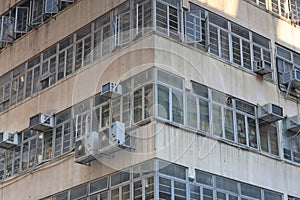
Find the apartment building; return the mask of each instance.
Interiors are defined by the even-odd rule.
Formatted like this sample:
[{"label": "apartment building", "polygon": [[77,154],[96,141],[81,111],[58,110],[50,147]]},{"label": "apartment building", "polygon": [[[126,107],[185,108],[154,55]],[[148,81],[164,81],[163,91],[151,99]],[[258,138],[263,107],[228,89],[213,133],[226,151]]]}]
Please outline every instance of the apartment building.
[{"label": "apartment building", "polygon": [[129,199],[140,200],[158,199],[183,200],[300,200],[300,110],[299,106],[300,88],[300,0],[7,0],[0,3],[1,25],[0,34],[0,199],[45,200],[102,200],[106,199],[119,200]]}]

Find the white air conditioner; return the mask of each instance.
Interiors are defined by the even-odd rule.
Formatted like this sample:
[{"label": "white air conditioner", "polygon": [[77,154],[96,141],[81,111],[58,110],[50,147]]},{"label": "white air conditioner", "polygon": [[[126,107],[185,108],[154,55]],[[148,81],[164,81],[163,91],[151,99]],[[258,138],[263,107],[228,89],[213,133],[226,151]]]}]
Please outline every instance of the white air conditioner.
[{"label": "white air conditioner", "polygon": [[53,128],[54,126],[54,119],[53,115],[49,115],[40,113],[30,118],[30,127],[31,129],[39,131],[44,132]]},{"label": "white air conditioner", "polygon": [[294,89],[300,89],[300,70],[296,69],[294,69],[288,72],[283,73],[282,79],[282,83],[286,85],[289,85],[287,84],[291,83],[291,87]]},{"label": "white air conditioner", "polygon": [[262,106],[258,106],[258,119],[265,122],[271,123],[276,121],[281,120],[284,118],[283,115],[283,108],[277,105],[270,103]]},{"label": "white air conditioner", "polygon": [[111,98],[113,98],[113,94],[117,96],[118,96],[122,94],[122,89],[121,85],[116,83],[110,82],[107,83],[103,85],[102,84],[102,89],[101,94],[106,97]]},{"label": "white air conditioner", "polygon": [[298,133],[300,130],[300,115],[295,115],[297,116],[289,117],[286,119],[286,128],[289,132],[290,131]]},{"label": "white air conditioner", "polygon": [[75,141],[75,162],[82,164],[86,164],[94,160],[95,160],[95,156],[98,154],[99,144],[98,135],[100,134],[97,132],[88,132],[88,133],[82,136]]},{"label": "white air conditioner", "polygon": [[111,124],[109,128],[103,129],[99,134],[99,153],[108,155],[114,152],[119,150],[125,142],[125,127],[124,123],[119,122],[115,122]]},{"label": "white air conditioner", "polygon": [[0,148],[9,149],[18,145],[18,134],[16,133],[5,132],[7,131],[3,132],[0,132]]},{"label": "white air conditioner", "polygon": [[253,62],[253,70],[254,72],[263,76],[267,74],[273,73],[272,72],[271,63],[264,60],[259,60],[261,61],[257,61]]}]

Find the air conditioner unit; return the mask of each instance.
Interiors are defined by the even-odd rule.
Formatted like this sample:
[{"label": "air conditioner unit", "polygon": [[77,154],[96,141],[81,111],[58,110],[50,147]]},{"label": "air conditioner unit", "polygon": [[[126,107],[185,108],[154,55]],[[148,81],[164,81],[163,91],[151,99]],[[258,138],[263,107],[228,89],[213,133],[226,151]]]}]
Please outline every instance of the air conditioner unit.
[{"label": "air conditioner unit", "polygon": [[123,144],[124,146],[125,140],[125,127],[124,123],[118,122],[119,121],[112,123],[109,128],[103,129],[105,130],[100,131],[99,136],[99,153],[109,155],[116,151],[118,151]]},{"label": "air conditioner unit", "polygon": [[114,94],[117,96],[118,96],[122,94],[122,88],[120,84],[118,84],[111,82],[109,82],[107,83],[103,85],[102,84],[102,89],[101,94],[104,96],[108,98],[112,98],[113,93]]},{"label": "air conditioner unit", "polygon": [[300,130],[300,115],[295,115],[297,116],[289,117],[286,119],[286,128],[289,132],[290,131],[298,133]]},{"label": "air conditioner unit", "polygon": [[49,115],[40,113],[30,118],[30,127],[31,129],[39,131],[44,132],[53,128],[54,126],[54,119],[53,115]]},{"label": "air conditioner unit", "polygon": [[300,70],[296,69],[294,69],[288,72],[283,73],[282,79],[282,83],[286,85],[289,85],[287,84],[291,83],[291,87],[294,89],[300,89]]},{"label": "air conditioner unit", "polygon": [[18,145],[18,134],[16,133],[5,132],[7,131],[3,132],[0,132],[0,148],[9,149]]},{"label": "air conditioner unit", "polygon": [[75,141],[75,162],[82,164],[86,164],[96,159],[95,158],[95,157],[98,153],[99,146],[99,142],[98,138],[99,134],[98,132],[88,132],[88,133],[82,136]]},{"label": "air conditioner unit", "polygon": [[261,61],[257,61],[253,62],[253,68],[254,72],[263,76],[267,74],[273,73],[272,72],[271,63],[264,60],[259,60]]},{"label": "air conditioner unit", "polygon": [[258,106],[258,119],[265,122],[271,123],[276,121],[281,120],[284,118],[283,115],[283,108],[277,105],[270,103],[262,106]]}]

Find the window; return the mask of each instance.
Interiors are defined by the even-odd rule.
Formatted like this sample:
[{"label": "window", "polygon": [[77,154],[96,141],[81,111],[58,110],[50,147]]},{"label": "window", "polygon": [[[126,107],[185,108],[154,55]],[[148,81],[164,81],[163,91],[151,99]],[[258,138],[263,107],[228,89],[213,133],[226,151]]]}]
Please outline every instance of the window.
[{"label": "window", "polygon": [[43,55],[43,58],[41,70],[41,81],[42,89],[44,89],[52,85],[56,82],[56,72],[57,64],[56,49],[56,45],[43,52],[42,57]]},{"label": "window", "polygon": [[72,144],[73,146],[72,141],[73,136],[71,133],[72,124],[71,115],[71,109],[68,109],[56,115],[56,120],[54,138],[54,157],[56,157],[71,150]]},{"label": "window", "polygon": [[45,4],[45,13],[51,14],[59,12],[58,11],[58,0],[44,0],[46,1]]},{"label": "window", "polygon": [[1,77],[0,82],[0,110],[3,111],[9,108],[10,99],[11,83],[11,73],[8,73]]},{"label": "window", "polygon": [[37,136],[38,132],[30,130],[27,130],[23,132],[23,138],[21,146],[22,152],[22,158],[21,169],[22,171],[26,171],[28,169],[35,167],[37,164]]},{"label": "window", "polygon": [[159,173],[164,174],[170,176],[176,177],[185,180],[186,178],[186,169],[183,167],[176,164],[170,163],[163,161],[159,161]]},{"label": "window", "polygon": [[75,133],[73,137],[78,138],[84,135],[90,131],[91,129],[91,116],[90,112],[91,108],[90,103],[90,99],[87,99],[73,106],[74,124],[74,129]]},{"label": "window", "polygon": [[[240,26],[232,22],[227,21],[227,20],[212,13],[208,13],[209,21],[207,25],[208,31],[207,39],[209,43],[208,44],[208,52],[217,56],[221,58],[229,61],[248,70],[252,70],[252,66],[254,61],[258,61],[263,60],[271,64],[271,57],[270,40],[267,39]],[[271,79],[272,78],[272,74],[265,77]],[[231,30],[231,32],[228,31]]]},{"label": "window", "polygon": [[75,60],[75,71],[79,70],[81,67],[85,66],[91,62],[91,51],[92,47],[91,34],[91,25],[89,25],[79,30],[76,34],[76,41]]},{"label": "window", "polygon": [[17,68],[13,70],[13,76],[11,94],[11,105],[13,105],[17,103],[18,102],[22,101],[24,99],[25,89],[25,65],[22,65]]},{"label": "window", "polygon": [[278,70],[279,82],[282,83],[283,83],[283,77],[285,73],[290,71],[294,69],[295,68],[300,68],[300,54],[299,54],[281,46],[277,45],[276,46],[276,62]]},{"label": "window", "polygon": [[38,25],[43,22],[45,4],[44,0],[32,0],[32,7],[31,24],[34,25]]},{"label": "window", "polygon": [[102,191],[108,188],[108,177],[103,177],[105,178],[102,178],[98,180],[94,181],[90,183],[89,192],[89,193],[93,193],[97,192]]},{"label": "window", "polygon": [[85,185],[78,186],[72,189],[71,188],[70,195],[70,199],[77,199],[81,197],[83,197],[87,195],[87,184],[83,184]]},{"label": "window", "polygon": [[153,26],[152,19],[152,2],[150,1],[146,1],[136,0],[135,4],[134,13],[135,19],[133,23],[134,24],[133,26],[135,30],[135,34],[137,35],[141,35],[146,33],[150,31],[151,30]]},{"label": "window", "polygon": [[5,177],[5,151],[6,150],[2,149],[0,151],[0,180],[3,180]]},{"label": "window", "polygon": [[295,162],[300,163],[300,136],[296,133],[289,131],[283,130],[283,139],[282,137],[283,142],[284,158]]},{"label": "window", "polygon": [[12,176],[13,170],[13,154],[14,156],[13,152],[14,154],[13,150],[7,150],[6,153],[6,167],[5,176],[6,178]]},{"label": "window", "polygon": [[173,90],[164,86],[160,85],[157,86],[158,94],[158,116],[163,118],[174,122],[183,124],[183,95],[181,91],[175,89]]},{"label": "window", "polygon": [[277,155],[279,155],[278,146],[278,140],[277,129],[277,125],[275,124],[266,124],[268,125],[260,126],[260,138],[261,150],[270,154]]},{"label": "window", "polygon": [[30,60],[27,65],[26,82],[26,90],[25,97],[27,98],[41,90],[40,77],[40,55],[38,55]]},{"label": "window", "polygon": [[201,11],[199,10],[200,11],[195,11],[185,12],[185,41],[188,43],[202,42],[202,36],[201,17]]},{"label": "window", "polygon": [[15,19],[9,15],[10,16],[2,16],[1,25],[1,33],[0,38],[1,42],[12,42],[15,37],[14,28]]},{"label": "window", "polygon": [[236,115],[237,119],[238,142],[245,145],[252,147],[257,149],[258,147],[256,127],[257,127],[256,122],[255,106],[254,106],[250,104],[239,100],[235,100],[236,105],[237,113]]},{"label": "window", "polygon": [[290,5],[291,17],[290,15],[291,20],[298,21],[299,21],[300,17],[300,2],[297,0],[289,0]]},{"label": "window", "polygon": [[233,111],[232,106],[231,97],[226,97],[226,95],[220,93],[215,91],[212,91],[213,109],[212,107],[213,119],[213,133],[218,136],[221,137],[234,141],[234,136],[233,117]]},{"label": "window", "polygon": [[74,72],[73,63],[73,54],[74,56],[73,49],[74,49],[73,44],[73,38],[74,37],[70,36],[59,43],[58,65],[57,76],[57,80],[59,80],[73,73]]},{"label": "window", "polygon": [[15,21],[15,25],[14,29],[15,33],[27,33],[28,29],[28,25],[27,27],[28,21],[28,12],[29,8],[27,7],[16,7]]},{"label": "window", "polygon": [[294,197],[288,195],[288,200],[300,200],[300,198]]},{"label": "window", "polygon": [[170,5],[162,1],[156,1],[156,30],[171,37],[177,39],[179,38],[180,27],[179,24],[179,19],[178,10],[179,2],[177,2],[177,5]]},{"label": "window", "polygon": [[20,146],[19,146],[14,149],[14,154],[13,169],[13,174],[16,174],[20,172],[21,155],[21,150]]},{"label": "window", "polygon": [[271,2],[272,8],[271,6],[272,12],[273,12],[284,17],[289,17],[285,15],[289,12],[288,5],[288,1],[286,0],[271,0]]},{"label": "window", "polygon": [[111,49],[111,21],[109,13],[105,15],[96,20],[94,28],[94,39],[93,43],[94,47],[94,60],[96,60],[110,53]]}]

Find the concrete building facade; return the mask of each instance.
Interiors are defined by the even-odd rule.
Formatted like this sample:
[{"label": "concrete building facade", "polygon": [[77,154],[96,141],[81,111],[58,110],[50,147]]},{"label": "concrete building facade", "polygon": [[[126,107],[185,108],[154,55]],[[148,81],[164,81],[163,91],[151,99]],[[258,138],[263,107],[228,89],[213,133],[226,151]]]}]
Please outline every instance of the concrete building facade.
[{"label": "concrete building facade", "polygon": [[0,35],[1,48],[0,53],[0,200],[17,199],[64,200],[141,199],[245,200],[300,200],[300,117],[299,113],[300,77],[300,1],[296,0],[47,0],[8,0],[0,3],[1,22]]}]

